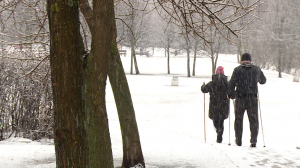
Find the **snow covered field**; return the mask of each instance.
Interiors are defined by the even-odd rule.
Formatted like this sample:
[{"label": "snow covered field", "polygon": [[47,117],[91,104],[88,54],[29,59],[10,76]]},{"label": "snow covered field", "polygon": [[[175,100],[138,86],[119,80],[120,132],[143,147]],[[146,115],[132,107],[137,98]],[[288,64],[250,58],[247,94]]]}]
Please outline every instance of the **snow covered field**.
[{"label": "snow covered field", "polygon": [[[224,126],[223,143],[216,143],[216,135],[212,122],[208,117],[209,94],[205,96],[206,110],[205,114],[206,126],[206,144],[204,138],[204,97],[200,87],[204,81],[209,82],[211,78],[211,64],[209,58],[197,58],[196,69],[196,77],[187,78],[186,58],[182,56],[170,58],[171,75],[167,75],[167,62],[162,50],[155,52],[153,57],[137,56],[139,68],[141,75],[129,75],[130,65],[130,57],[121,57],[127,77],[131,92],[136,114],[144,157],[148,168],[230,168],[237,167],[244,168],[253,167],[284,168],[288,167],[295,168],[300,168],[300,149],[296,148],[300,146],[300,115],[299,111],[300,95],[300,83],[295,83],[292,76],[284,74],[282,79],[277,78],[278,74],[273,71],[263,70],[267,78],[267,83],[259,87],[265,145],[264,147],[261,127],[258,138],[257,148],[250,148],[250,135],[248,118],[246,112],[244,118],[243,146],[239,147],[234,144],[234,115],[232,101],[230,119],[225,120]],[[52,143],[32,142],[22,139],[11,139],[0,142],[0,168],[55,168],[55,163],[54,147]],[[107,92],[107,106],[115,165],[120,167],[122,160],[122,142],[118,117],[111,88],[108,83]],[[218,62],[218,66],[224,66],[225,75],[230,76],[233,70],[237,65],[236,56],[228,55],[221,55]],[[173,76],[178,76],[180,86],[171,86],[171,80]],[[229,123],[230,125],[230,137],[229,135]],[[231,146],[228,145],[230,139]]]}]

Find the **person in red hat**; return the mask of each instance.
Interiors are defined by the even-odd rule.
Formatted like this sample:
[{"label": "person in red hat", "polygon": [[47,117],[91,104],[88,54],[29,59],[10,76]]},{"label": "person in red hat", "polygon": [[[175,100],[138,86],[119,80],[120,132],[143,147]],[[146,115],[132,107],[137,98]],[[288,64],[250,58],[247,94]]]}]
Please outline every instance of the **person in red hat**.
[{"label": "person in red hat", "polygon": [[224,120],[228,118],[230,105],[229,104],[229,99],[227,99],[227,95],[228,85],[227,76],[224,75],[224,68],[221,66],[219,66],[216,71],[215,75],[212,75],[212,81],[206,84],[204,82],[202,86],[201,85],[201,90],[204,94],[209,92],[210,96],[209,111],[209,118],[213,120],[213,122],[217,135],[217,143],[221,143],[223,138],[222,137],[224,129]]}]

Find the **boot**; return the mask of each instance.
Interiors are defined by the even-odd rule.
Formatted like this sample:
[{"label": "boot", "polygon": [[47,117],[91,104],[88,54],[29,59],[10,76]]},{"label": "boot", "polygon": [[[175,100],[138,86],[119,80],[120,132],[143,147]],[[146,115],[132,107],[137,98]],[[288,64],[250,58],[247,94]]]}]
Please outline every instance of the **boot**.
[{"label": "boot", "polygon": [[237,138],[236,138],[235,142],[237,145],[238,146],[242,146],[242,142],[241,139]]},{"label": "boot", "polygon": [[218,134],[217,137],[217,143],[222,143],[222,134]]},{"label": "boot", "polygon": [[250,147],[256,147],[256,143],[251,143]]},{"label": "boot", "polygon": [[223,130],[224,129],[223,126],[223,122],[220,121],[220,122],[217,129],[217,142],[220,143],[222,142],[222,138]]}]

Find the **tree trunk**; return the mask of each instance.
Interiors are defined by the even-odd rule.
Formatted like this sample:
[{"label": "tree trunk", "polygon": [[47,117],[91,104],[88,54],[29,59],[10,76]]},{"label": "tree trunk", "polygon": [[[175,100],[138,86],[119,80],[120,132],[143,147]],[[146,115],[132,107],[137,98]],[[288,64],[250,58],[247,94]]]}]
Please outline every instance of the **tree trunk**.
[{"label": "tree trunk", "polygon": [[[215,73],[215,63],[214,65],[215,61],[215,51],[214,53],[215,50],[213,44],[214,43],[211,43],[210,46],[211,52],[211,56],[212,70],[212,75],[216,74]],[[213,30],[212,26],[210,26],[211,40],[213,42],[214,41],[214,37]]]},{"label": "tree trunk", "polygon": [[195,71],[196,61],[197,51],[197,47],[198,43],[195,41],[194,51],[194,55],[193,68],[193,74],[191,75],[195,76]]},{"label": "tree trunk", "polygon": [[218,57],[218,53],[217,51],[216,56],[214,66],[213,72],[216,72],[217,65]]},{"label": "tree trunk", "polygon": [[113,32],[112,45],[112,51],[110,63],[109,78],[114,96],[119,118],[122,136],[123,146],[123,158],[122,167],[127,168],[133,167],[136,165],[141,164],[145,168],[145,164],[143,155],[140,141],[138,128],[136,120],[135,113],[133,105],[129,87],[120,57],[117,46],[116,39],[116,26],[114,22]]},{"label": "tree trunk", "polygon": [[[110,82],[114,96],[118,112],[119,119],[121,130],[123,142],[123,160],[122,167],[128,168],[140,164],[145,168],[145,164],[140,142],[138,129],[133,105],[129,88],[125,73],[123,67],[117,47],[116,40],[116,27],[115,22],[112,28],[113,32],[111,53],[112,52],[110,60],[110,64],[109,73],[108,72]],[[81,2],[80,6],[90,28],[91,30],[90,14],[92,13],[89,5],[83,1],[79,1]]]},{"label": "tree trunk", "polygon": [[167,50],[167,62],[168,74],[170,74],[170,46],[168,43]]},{"label": "tree trunk", "polygon": [[216,65],[215,64],[215,55],[212,44],[211,46],[211,56],[212,70],[212,75],[216,74],[215,73],[216,66],[215,68]]},{"label": "tree trunk", "polygon": [[[277,66],[278,73],[278,77],[281,78],[282,78],[283,67],[282,60],[283,45],[283,41],[282,43],[279,39],[279,41],[277,41],[278,54],[278,68]],[[279,21],[278,25],[279,23],[278,28],[279,29],[275,30],[275,32],[280,40],[281,38],[282,40],[283,34],[282,36],[283,32],[283,28],[284,20],[285,20],[284,16],[281,16],[280,19],[280,23]],[[279,1],[277,1],[277,6],[276,10],[279,11]],[[278,15],[277,17],[279,18],[279,13],[275,13]]]},{"label": "tree trunk", "polygon": [[113,168],[113,163],[110,138],[109,135],[105,101],[105,94],[106,80],[109,67],[109,60],[112,35],[112,25],[114,19],[113,10],[113,0],[105,1],[93,1],[95,14],[92,18],[94,26],[91,30],[93,38],[92,42],[91,53],[88,57],[83,57],[83,53],[84,49],[79,27],[78,3],[60,1],[59,3],[53,0],[48,0],[48,6],[50,29],[51,52],[50,56],[52,78],[54,110],[54,117],[55,121],[54,126],[57,167],[87,167],[96,168],[100,167],[109,168]]},{"label": "tree trunk", "polygon": [[86,97],[85,102],[86,124],[89,149],[89,164],[91,168],[109,168],[113,167],[111,144],[109,132],[105,98],[105,92],[107,77],[109,69],[109,61],[111,53],[111,48],[112,44],[114,20],[115,19],[114,12],[114,4],[113,0],[93,0],[93,13],[92,18],[93,26],[91,30],[92,39],[91,46],[91,51],[86,61],[86,67],[84,70],[85,83],[84,84],[84,93]]},{"label": "tree trunk", "polygon": [[241,52],[243,51],[241,51],[242,43],[241,37],[238,38],[237,52],[237,62],[240,63],[240,58],[242,54]]},{"label": "tree trunk", "polygon": [[135,68],[136,74],[140,74],[138,67],[136,56],[135,51],[133,56]]},{"label": "tree trunk", "polygon": [[133,55],[135,55],[135,52],[133,47],[132,46],[131,44],[131,55],[130,68],[130,74],[133,74]]},{"label": "tree trunk", "polygon": [[[155,47],[153,45],[152,50],[152,55],[150,56],[153,56],[155,52]],[[148,56],[149,56],[149,55],[148,54]]]},{"label": "tree trunk", "polygon": [[50,35],[50,55],[51,77],[53,93],[54,136],[56,157],[56,168],[70,168],[87,167],[88,158],[87,151],[88,149],[85,128],[85,118],[83,98],[83,74],[82,63],[80,59],[82,55],[81,50],[83,46],[80,46],[80,34],[78,6],[75,2],[73,6],[69,6],[66,0],[59,1],[51,0],[47,0],[47,10],[49,19]]},{"label": "tree trunk", "polygon": [[134,65],[136,74],[140,74],[139,71],[136,58],[135,48],[135,44],[133,39],[133,35],[132,37],[131,42],[131,74],[133,74],[133,63]]},{"label": "tree trunk", "polygon": [[192,76],[190,74],[190,45],[188,37],[185,36],[186,48],[187,46],[186,50],[187,54],[187,77],[188,77]]},{"label": "tree trunk", "polygon": [[191,77],[190,72],[190,50],[188,47],[187,52],[187,77]]},{"label": "tree trunk", "polygon": [[281,78],[282,78],[282,52],[280,48],[279,49],[278,63],[278,77]]},{"label": "tree trunk", "polygon": [[218,58],[217,53],[212,53],[211,59],[212,67],[212,75],[215,75],[216,68],[216,64],[217,58],[217,56]]},{"label": "tree trunk", "polygon": [[111,46],[113,47],[112,50],[113,53],[111,57],[110,65],[109,78],[112,88],[118,113],[120,124],[122,136],[123,146],[123,160],[122,167],[126,168],[133,167],[140,163],[145,167],[145,164],[141,147],[139,135],[138,128],[135,116],[135,113],[128,84],[124,70],[122,64],[117,48],[116,41],[115,44]]}]

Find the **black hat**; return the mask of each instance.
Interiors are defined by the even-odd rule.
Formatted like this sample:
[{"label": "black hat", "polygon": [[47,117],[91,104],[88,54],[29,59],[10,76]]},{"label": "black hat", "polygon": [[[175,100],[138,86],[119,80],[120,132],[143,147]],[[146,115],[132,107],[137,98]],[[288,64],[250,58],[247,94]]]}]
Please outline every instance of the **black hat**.
[{"label": "black hat", "polygon": [[241,61],[251,61],[251,55],[248,53],[244,53],[241,58]]}]

